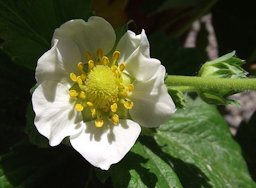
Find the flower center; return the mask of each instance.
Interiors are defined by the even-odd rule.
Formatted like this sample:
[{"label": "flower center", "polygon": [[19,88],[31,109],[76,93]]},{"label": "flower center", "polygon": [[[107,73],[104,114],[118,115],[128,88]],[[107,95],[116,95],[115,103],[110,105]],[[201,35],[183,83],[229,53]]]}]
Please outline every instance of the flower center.
[{"label": "flower center", "polygon": [[102,127],[105,121],[110,121],[114,124],[118,124],[120,118],[127,118],[128,112],[133,106],[133,102],[129,98],[133,90],[133,84],[131,83],[131,79],[125,72],[125,64],[123,63],[116,65],[120,55],[120,51],[116,51],[112,54],[112,58],[110,60],[107,56],[103,56],[103,51],[98,48],[96,58],[93,58],[89,52],[84,53],[88,63],[79,62],[77,66],[79,75],[74,73],[70,73],[70,79],[74,82],[73,86],[69,90],[70,99],[75,102],[75,109],[79,112],[81,112],[85,121],[95,120],[95,127]]},{"label": "flower center", "polygon": [[96,107],[105,111],[107,111],[108,110],[110,105],[117,100],[118,96],[118,80],[114,75],[114,74],[108,66],[101,65],[97,65],[88,75],[87,80],[85,83],[86,88],[85,90],[87,94],[87,99],[93,103]]}]

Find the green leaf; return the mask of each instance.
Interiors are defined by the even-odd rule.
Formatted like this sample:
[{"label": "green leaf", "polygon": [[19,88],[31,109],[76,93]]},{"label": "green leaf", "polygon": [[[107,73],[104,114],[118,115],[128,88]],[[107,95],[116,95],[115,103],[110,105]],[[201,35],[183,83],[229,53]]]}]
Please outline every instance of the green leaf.
[{"label": "green leaf", "polygon": [[0,187],[3,188],[13,188],[13,187],[8,180],[4,174],[3,170],[0,168]]},{"label": "green leaf", "polygon": [[37,61],[40,56],[50,48],[51,39],[55,29],[68,20],[78,18],[85,19],[89,16],[90,1],[79,0],[74,3],[72,0],[49,0],[45,1],[35,0],[22,0],[24,1],[12,0],[6,1],[0,0],[0,36],[4,41],[2,48],[2,50],[10,56],[15,63],[29,68],[34,69]]},{"label": "green leaf", "polygon": [[33,84],[34,80],[34,73],[31,71],[29,71],[23,67],[15,65],[8,56],[0,51],[0,73],[1,77],[0,82],[0,86],[1,90],[0,95],[0,102],[1,106],[0,115],[0,155],[4,153],[9,150],[10,146],[16,143],[20,140],[25,136],[24,131],[25,124],[26,120],[25,115],[26,108],[28,101],[32,98],[28,91]]},{"label": "green leaf", "polygon": [[177,188],[182,187],[180,183],[178,178],[172,168],[156,154],[152,152],[150,148],[138,142],[134,146],[132,150],[121,162],[117,164],[112,166],[110,172],[111,177],[114,187],[136,187],[140,188],[153,187],[160,187],[158,188],[170,187]]},{"label": "green leaf", "polygon": [[40,149],[25,142],[14,147],[12,151],[0,157],[0,188],[12,188],[16,187],[23,188],[54,188],[58,187],[67,188],[73,187],[77,188],[92,187],[100,187],[102,186],[92,174],[93,168],[86,162],[84,158],[79,155],[73,148],[64,146],[59,146],[54,148],[46,149]]},{"label": "green leaf", "polygon": [[254,113],[249,122],[242,122],[239,127],[236,135],[235,138],[237,140],[241,147],[243,152],[243,156],[244,156],[246,161],[248,165],[249,170],[252,175],[253,179],[256,180],[256,162],[255,160],[256,156],[256,152],[255,148],[256,144],[256,120],[256,113]]},{"label": "green leaf", "polygon": [[244,159],[242,157],[240,149],[237,143],[233,139],[230,133],[227,125],[222,117],[218,112],[215,107],[206,104],[199,100],[197,100],[193,102],[183,110],[178,110],[172,117],[169,122],[161,126],[154,138],[161,147],[166,156],[171,156],[171,157],[168,161],[166,157],[165,158],[174,169],[184,187],[252,187],[256,186],[249,175]]}]

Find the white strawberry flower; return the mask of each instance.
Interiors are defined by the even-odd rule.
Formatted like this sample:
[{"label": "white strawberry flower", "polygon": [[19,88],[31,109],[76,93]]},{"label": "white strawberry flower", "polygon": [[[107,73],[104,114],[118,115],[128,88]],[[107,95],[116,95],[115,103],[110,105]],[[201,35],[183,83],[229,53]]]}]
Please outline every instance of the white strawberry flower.
[{"label": "white strawberry flower", "polygon": [[69,137],[71,145],[76,150],[88,161],[93,165],[102,169],[107,170],[111,165],[120,161],[135,143],[141,131],[141,126],[150,128],[157,127],[166,121],[175,111],[175,106],[171,98],[168,94],[167,89],[164,83],[165,69],[157,59],[150,58],[149,43],[144,30],[138,36],[131,31],[127,31],[113,50],[116,38],[115,33],[111,25],[105,20],[99,17],[93,16],[86,22],[79,19],[66,22],[59,28],[55,30],[52,41],[52,48],[44,54],[38,61],[35,75],[38,86],[33,93],[32,98],[33,108],[36,114],[34,123],[39,132],[49,139],[49,145],[54,146],[60,144],[65,137]]}]

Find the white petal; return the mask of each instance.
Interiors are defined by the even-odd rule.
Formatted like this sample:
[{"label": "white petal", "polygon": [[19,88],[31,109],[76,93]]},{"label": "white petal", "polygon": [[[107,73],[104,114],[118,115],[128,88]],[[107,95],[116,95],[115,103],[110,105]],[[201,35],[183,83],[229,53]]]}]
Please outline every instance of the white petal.
[{"label": "white petal", "polygon": [[124,34],[120,40],[117,46],[117,50],[121,51],[120,62],[124,62],[127,58],[128,59],[131,54],[138,48],[140,48],[140,51],[144,56],[149,57],[149,43],[146,35],[144,30],[142,30],[141,34],[137,35],[133,32],[128,30],[127,33]]},{"label": "white petal", "polygon": [[73,106],[69,100],[68,87],[62,84],[52,81],[45,81],[37,87],[32,96],[32,102],[34,111],[36,116],[34,122],[37,129],[41,134],[48,138],[51,146],[57,145],[66,137],[78,133],[83,123],[81,114],[76,112]]},{"label": "white petal", "polygon": [[38,61],[37,64],[35,76],[37,81],[39,84],[46,80],[63,81],[68,81],[67,79],[69,76],[67,72],[65,70],[59,56],[57,46],[58,42],[56,39],[53,43],[53,47],[48,51],[41,56]]},{"label": "white petal", "polygon": [[119,62],[119,63],[123,63],[123,61],[126,65],[126,70],[130,76],[135,78],[136,80],[143,81],[150,79],[155,73],[158,69],[160,65],[160,61],[156,59],[152,58],[150,58],[149,49],[149,43],[146,35],[144,30],[141,31],[143,32],[139,35],[134,35],[136,34],[131,31],[127,31],[127,32],[120,40],[120,41],[117,46],[117,50],[121,51],[121,56]]},{"label": "white petal", "polygon": [[120,120],[119,125],[112,126],[112,125],[108,126],[106,125],[102,128],[96,128],[93,121],[86,123],[86,129],[82,131],[78,135],[70,137],[70,141],[72,146],[89,162],[93,165],[100,168],[104,170],[108,170],[111,165],[116,163],[120,161],[131,148],[134,144],[139,135],[141,130],[140,126],[136,123],[130,120]]},{"label": "white petal", "polygon": [[[107,53],[113,48],[116,38],[115,33],[111,25],[104,19],[96,16],[91,16],[86,23],[83,19],[72,20],[67,22],[63,24],[60,28],[56,29],[53,38],[59,40],[61,45],[60,50],[61,55],[64,57],[65,53],[72,52],[72,48],[77,48],[82,58],[84,57],[84,52],[88,51],[92,53],[96,53],[97,49],[100,48],[105,52],[103,53]],[[69,59],[68,54],[65,58]]]},{"label": "white petal", "polygon": [[145,56],[141,53],[140,48],[137,48],[130,56],[125,62],[126,64],[126,69],[125,69],[131,77],[135,78],[135,80],[141,81],[145,81],[149,79],[154,75],[161,65],[160,61],[158,59],[150,58]]},{"label": "white petal", "polygon": [[170,117],[176,110],[175,106],[172,100],[167,91],[167,89],[164,83],[165,67],[161,66],[153,77],[153,78],[145,82],[135,82],[134,85],[135,86],[134,91],[132,95],[132,100],[134,103],[134,107],[130,110],[130,114],[133,120],[137,122],[142,126],[147,127],[157,127],[168,120]]}]

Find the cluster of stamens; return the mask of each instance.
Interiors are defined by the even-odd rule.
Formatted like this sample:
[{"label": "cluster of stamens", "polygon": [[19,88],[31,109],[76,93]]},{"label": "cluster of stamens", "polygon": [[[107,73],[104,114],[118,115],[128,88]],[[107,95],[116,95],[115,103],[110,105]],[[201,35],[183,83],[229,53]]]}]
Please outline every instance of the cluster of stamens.
[{"label": "cluster of stamens", "polygon": [[69,92],[70,98],[75,101],[75,109],[83,115],[84,119],[95,120],[95,127],[101,127],[104,125],[104,121],[112,121],[116,126],[119,122],[119,119],[127,117],[127,111],[133,108],[133,102],[129,98],[134,88],[130,78],[125,72],[125,64],[123,63],[117,64],[120,56],[120,52],[116,51],[113,53],[111,58],[109,58],[103,54],[103,49],[98,49],[96,53],[96,58],[94,58],[90,52],[85,52],[85,57],[87,61],[85,63],[81,62],[77,63],[78,73],[70,73],[70,78],[74,83]]}]

